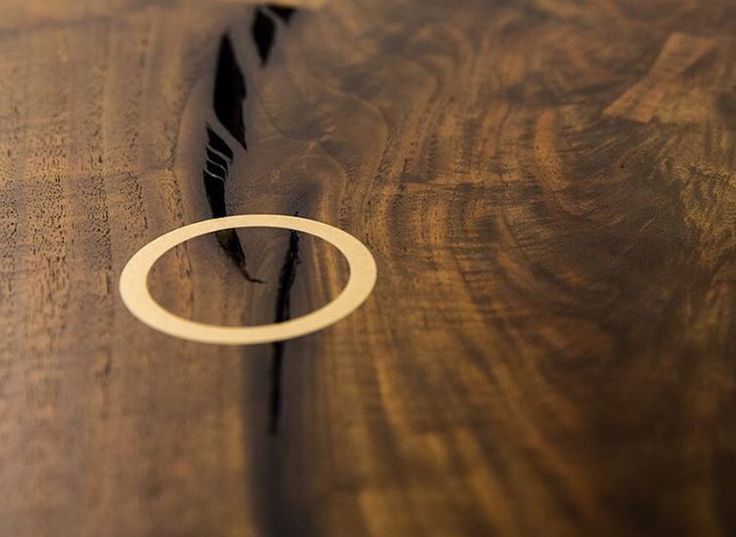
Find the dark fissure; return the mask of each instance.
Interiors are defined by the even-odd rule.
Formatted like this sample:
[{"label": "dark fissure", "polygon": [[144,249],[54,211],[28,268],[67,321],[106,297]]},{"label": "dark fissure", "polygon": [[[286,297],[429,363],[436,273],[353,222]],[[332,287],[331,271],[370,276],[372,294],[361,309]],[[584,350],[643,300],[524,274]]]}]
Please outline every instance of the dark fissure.
[{"label": "dark fissure", "polygon": [[275,42],[278,29],[276,18],[288,25],[297,10],[292,8],[270,4],[255,9],[253,20],[251,27],[251,36],[262,65],[263,67],[268,62]]},{"label": "dark fissure", "polygon": [[[291,292],[296,276],[296,267],[300,263],[299,254],[299,234],[292,230],[290,234],[288,248],[280,271],[279,282],[275,312],[275,322],[279,323],[290,319]],[[273,343],[271,378],[270,412],[269,429],[272,434],[277,434],[281,414],[282,400],[281,392],[283,359],[285,350],[285,342],[281,341]]]},{"label": "dark fissure", "polygon": [[230,39],[226,33],[221,39],[216,69],[213,101],[213,105],[217,119],[242,146],[247,150],[243,112],[243,102],[247,95],[245,79],[237,61]]},{"label": "dark fissure", "polygon": [[[211,127],[207,125],[208,143],[206,150],[206,157],[205,166],[202,172],[205,191],[213,218],[220,218],[228,215],[226,200],[226,184],[228,177],[230,164],[234,158],[233,153],[228,145]],[[234,228],[215,232],[219,244],[228,257],[235,265],[247,281],[257,283],[264,283],[259,279],[252,276],[249,272],[246,265],[246,254],[243,246]]]},{"label": "dark fissure", "polygon": [[[227,34],[223,34],[218,53],[213,96],[213,109],[219,122],[244,150],[248,150],[244,120],[244,108],[247,97],[246,79],[237,59],[231,39]],[[227,216],[226,186],[235,154],[228,142],[207,124],[207,145],[205,149],[206,160],[202,171],[205,190],[212,216],[216,218]],[[251,31],[253,43],[263,66],[268,62],[273,47],[278,26],[276,19],[287,25],[297,10],[273,5],[268,5],[255,8]],[[279,276],[274,316],[274,323],[284,322],[290,318],[291,291],[296,277],[296,268],[299,263],[299,234],[295,231],[290,231],[289,243]],[[272,355],[269,409],[269,432],[275,435],[278,431],[282,408],[282,383],[285,342],[272,343]],[[223,250],[249,282],[264,283],[250,274],[246,266],[246,251],[234,229],[216,231],[216,237]]]},{"label": "dark fissure", "polygon": [[[221,37],[218,55],[213,94],[213,107],[217,118],[229,133],[247,150],[243,115],[244,101],[247,96],[245,78],[236,58],[230,38],[226,34]],[[206,193],[213,218],[220,218],[228,215],[226,199],[226,185],[228,178],[230,165],[234,159],[234,152],[227,142],[208,125],[206,127],[208,137],[205,166],[202,173]],[[257,278],[252,276],[247,269],[247,260],[245,250],[235,230],[230,229],[215,232],[219,244],[247,281],[257,283],[263,283]]]},{"label": "dark fissure", "polygon": [[266,6],[267,11],[268,10],[283,21],[288,24],[293,16],[297,11],[297,9],[289,7],[270,4]]},{"label": "dark fissure", "polygon": [[265,65],[269,58],[276,32],[276,24],[267,12],[257,7],[251,28],[251,34],[261,61],[261,65]]}]

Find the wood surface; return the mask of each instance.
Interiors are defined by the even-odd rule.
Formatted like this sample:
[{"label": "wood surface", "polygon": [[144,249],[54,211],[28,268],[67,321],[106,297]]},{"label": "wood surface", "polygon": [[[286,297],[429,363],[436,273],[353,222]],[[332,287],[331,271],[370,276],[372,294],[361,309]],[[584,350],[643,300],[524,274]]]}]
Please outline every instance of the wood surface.
[{"label": "wood surface", "polygon": [[[342,0],[306,2],[295,11],[247,2],[4,0],[0,32],[0,537],[238,536],[735,535],[736,524],[736,5],[730,0]],[[272,345],[224,347],[181,341],[150,330],[126,311],[116,290],[120,271],[133,252],[166,231],[213,216],[253,213],[299,214],[338,226],[365,242],[378,260],[379,282],[368,302],[349,318],[311,336]],[[334,298],[347,279],[346,265],[334,249],[299,233],[244,229],[195,239],[163,256],[149,282],[158,301],[178,314],[209,323],[236,325],[277,322],[309,312]]]}]

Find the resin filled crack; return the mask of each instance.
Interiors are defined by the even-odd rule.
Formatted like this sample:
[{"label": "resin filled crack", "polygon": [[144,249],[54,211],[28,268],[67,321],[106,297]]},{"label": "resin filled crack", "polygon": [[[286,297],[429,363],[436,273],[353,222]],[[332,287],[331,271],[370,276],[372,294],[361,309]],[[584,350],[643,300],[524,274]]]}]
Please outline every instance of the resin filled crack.
[{"label": "resin filled crack", "polygon": [[[290,319],[291,291],[296,278],[296,267],[300,263],[299,254],[300,241],[299,234],[294,230],[290,231],[289,243],[280,273],[275,313],[275,322],[279,323]],[[281,414],[282,399],[281,394],[283,358],[285,347],[285,342],[281,341],[273,343],[270,408],[269,431],[273,434],[277,433]]]},{"label": "resin filled crack", "polygon": [[[213,95],[213,106],[216,118],[232,137],[247,151],[248,147],[244,119],[244,113],[247,96],[246,78],[237,60],[230,37],[225,33],[221,39],[218,54]],[[216,218],[227,216],[226,186],[235,153],[228,143],[211,126],[206,125],[207,143],[205,150],[205,162],[202,172],[205,190],[212,216]],[[251,30],[251,36],[262,67],[268,62],[279,25],[277,19],[287,25],[297,10],[273,5],[255,8]],[[296,268],[299,263],[299,234],[292,230],[289,237],[289,243],[279,276],[274,316],[275,324],[290,319],[291,290],[296,277]],[[282,407],[282,373],[285,342],[276,342],[272,347],[271,388],[269,406],[269,430],[271,434],[277,434]],[[264,283],[250,274],[246,266],[246,251],[235,230],[216,231],[216,237],[223,250],[249,282]]]},{"label": "resin filled crack", "polygon": [[[205,163],[205,167],[202,171],[205,191],[213,217],[218,218],[228,215],[226,200],[225,187],[229,172],[229,166],[233,158],[233,154],[226,142],[207,125],[208,143],[206,151],[207,158]],[[242,244],[235,230],[230,229],[216,232],[215,234],[219,244],[248,282],[263,283],[259,279],[251,276],[246,265],[246,255]]]}]

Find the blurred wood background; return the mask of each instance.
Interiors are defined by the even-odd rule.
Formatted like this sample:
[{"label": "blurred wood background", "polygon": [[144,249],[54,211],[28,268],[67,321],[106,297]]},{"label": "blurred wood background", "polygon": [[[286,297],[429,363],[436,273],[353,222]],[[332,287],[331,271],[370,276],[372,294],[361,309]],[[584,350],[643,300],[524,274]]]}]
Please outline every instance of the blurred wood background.
[{"label": "blurred wood background", "polygon": [[[208,536],[734,535],[736,531],[736,6],[731,0],[338,0],[275,6],[246,2],[5,0],[0,34],[0,536]],[[150,330],[127,313],[116,290],[120,269],[137,249],[168,230],[215,215],[261,213],[298,214],[339,226],[365,242],[376,256],[380,279],[369,301],[349,318],[317,334],[275,345],[225,348],[177,340]],[[316,239],[274,230],[246,230],[192,240],[162,257],[149,283],[162,304],[183,316],[217,324],[269,323],[308,312],[336,297],[348,274],[339,254]]]}]

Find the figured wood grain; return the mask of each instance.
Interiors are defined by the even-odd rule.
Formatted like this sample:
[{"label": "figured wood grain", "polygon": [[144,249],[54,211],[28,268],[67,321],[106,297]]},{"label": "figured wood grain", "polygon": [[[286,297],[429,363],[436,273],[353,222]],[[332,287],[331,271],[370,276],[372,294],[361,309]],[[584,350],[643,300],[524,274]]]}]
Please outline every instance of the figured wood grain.
[{"label": "figured wood grain", "polygon": [[660,54],[651,69],[644,78],[635,84],[605,110],[604,114],[630,119],[644,123],[650,121],[664,97],[668,84],[672,83],[675,78],[681,75],[714,47],[715,41],[710,38],[702,38],[683,33],[675,32],[670,35],[664,45]]},{"label": "figured wood grain", "polygon": [[[727,0],[480,1],[335,0],[283,19],[263,5],[243,2],[6,2],[0,35],[0,536],[97,536],[730,535],[736,531],[736,363],[736,175],[736,8]],[[219,347],[180,341],[149,330],[126,311],[115,291],[121,268],[135,251],[161,233],[214,214],[204,179],[210,127],[233,153],[225,174],[215,168],[227,214],[294,213],[339,226],[362,240],[376,256],[380,278],[371,299],[353,316],[321,332],[277,346]],[[170,310],[194,319],[221,324],[265,323],[313,310],[339,293],[347,275],[338,253],[317,241],[284,232],[238,232],[249,273],[265,283],[249,281],[218,238],[203,236],[171,251],[157,265],[150,283],[155,297]],[[218,117],[213,102],[223,36],[228,38],[247,91],[242,100],[244,145]],[[624,107],[614,104],[663,65],[671,70]],[[274,31],[252,31],[259,9]],[[266,57],[257,40],[272,34]]]}]

